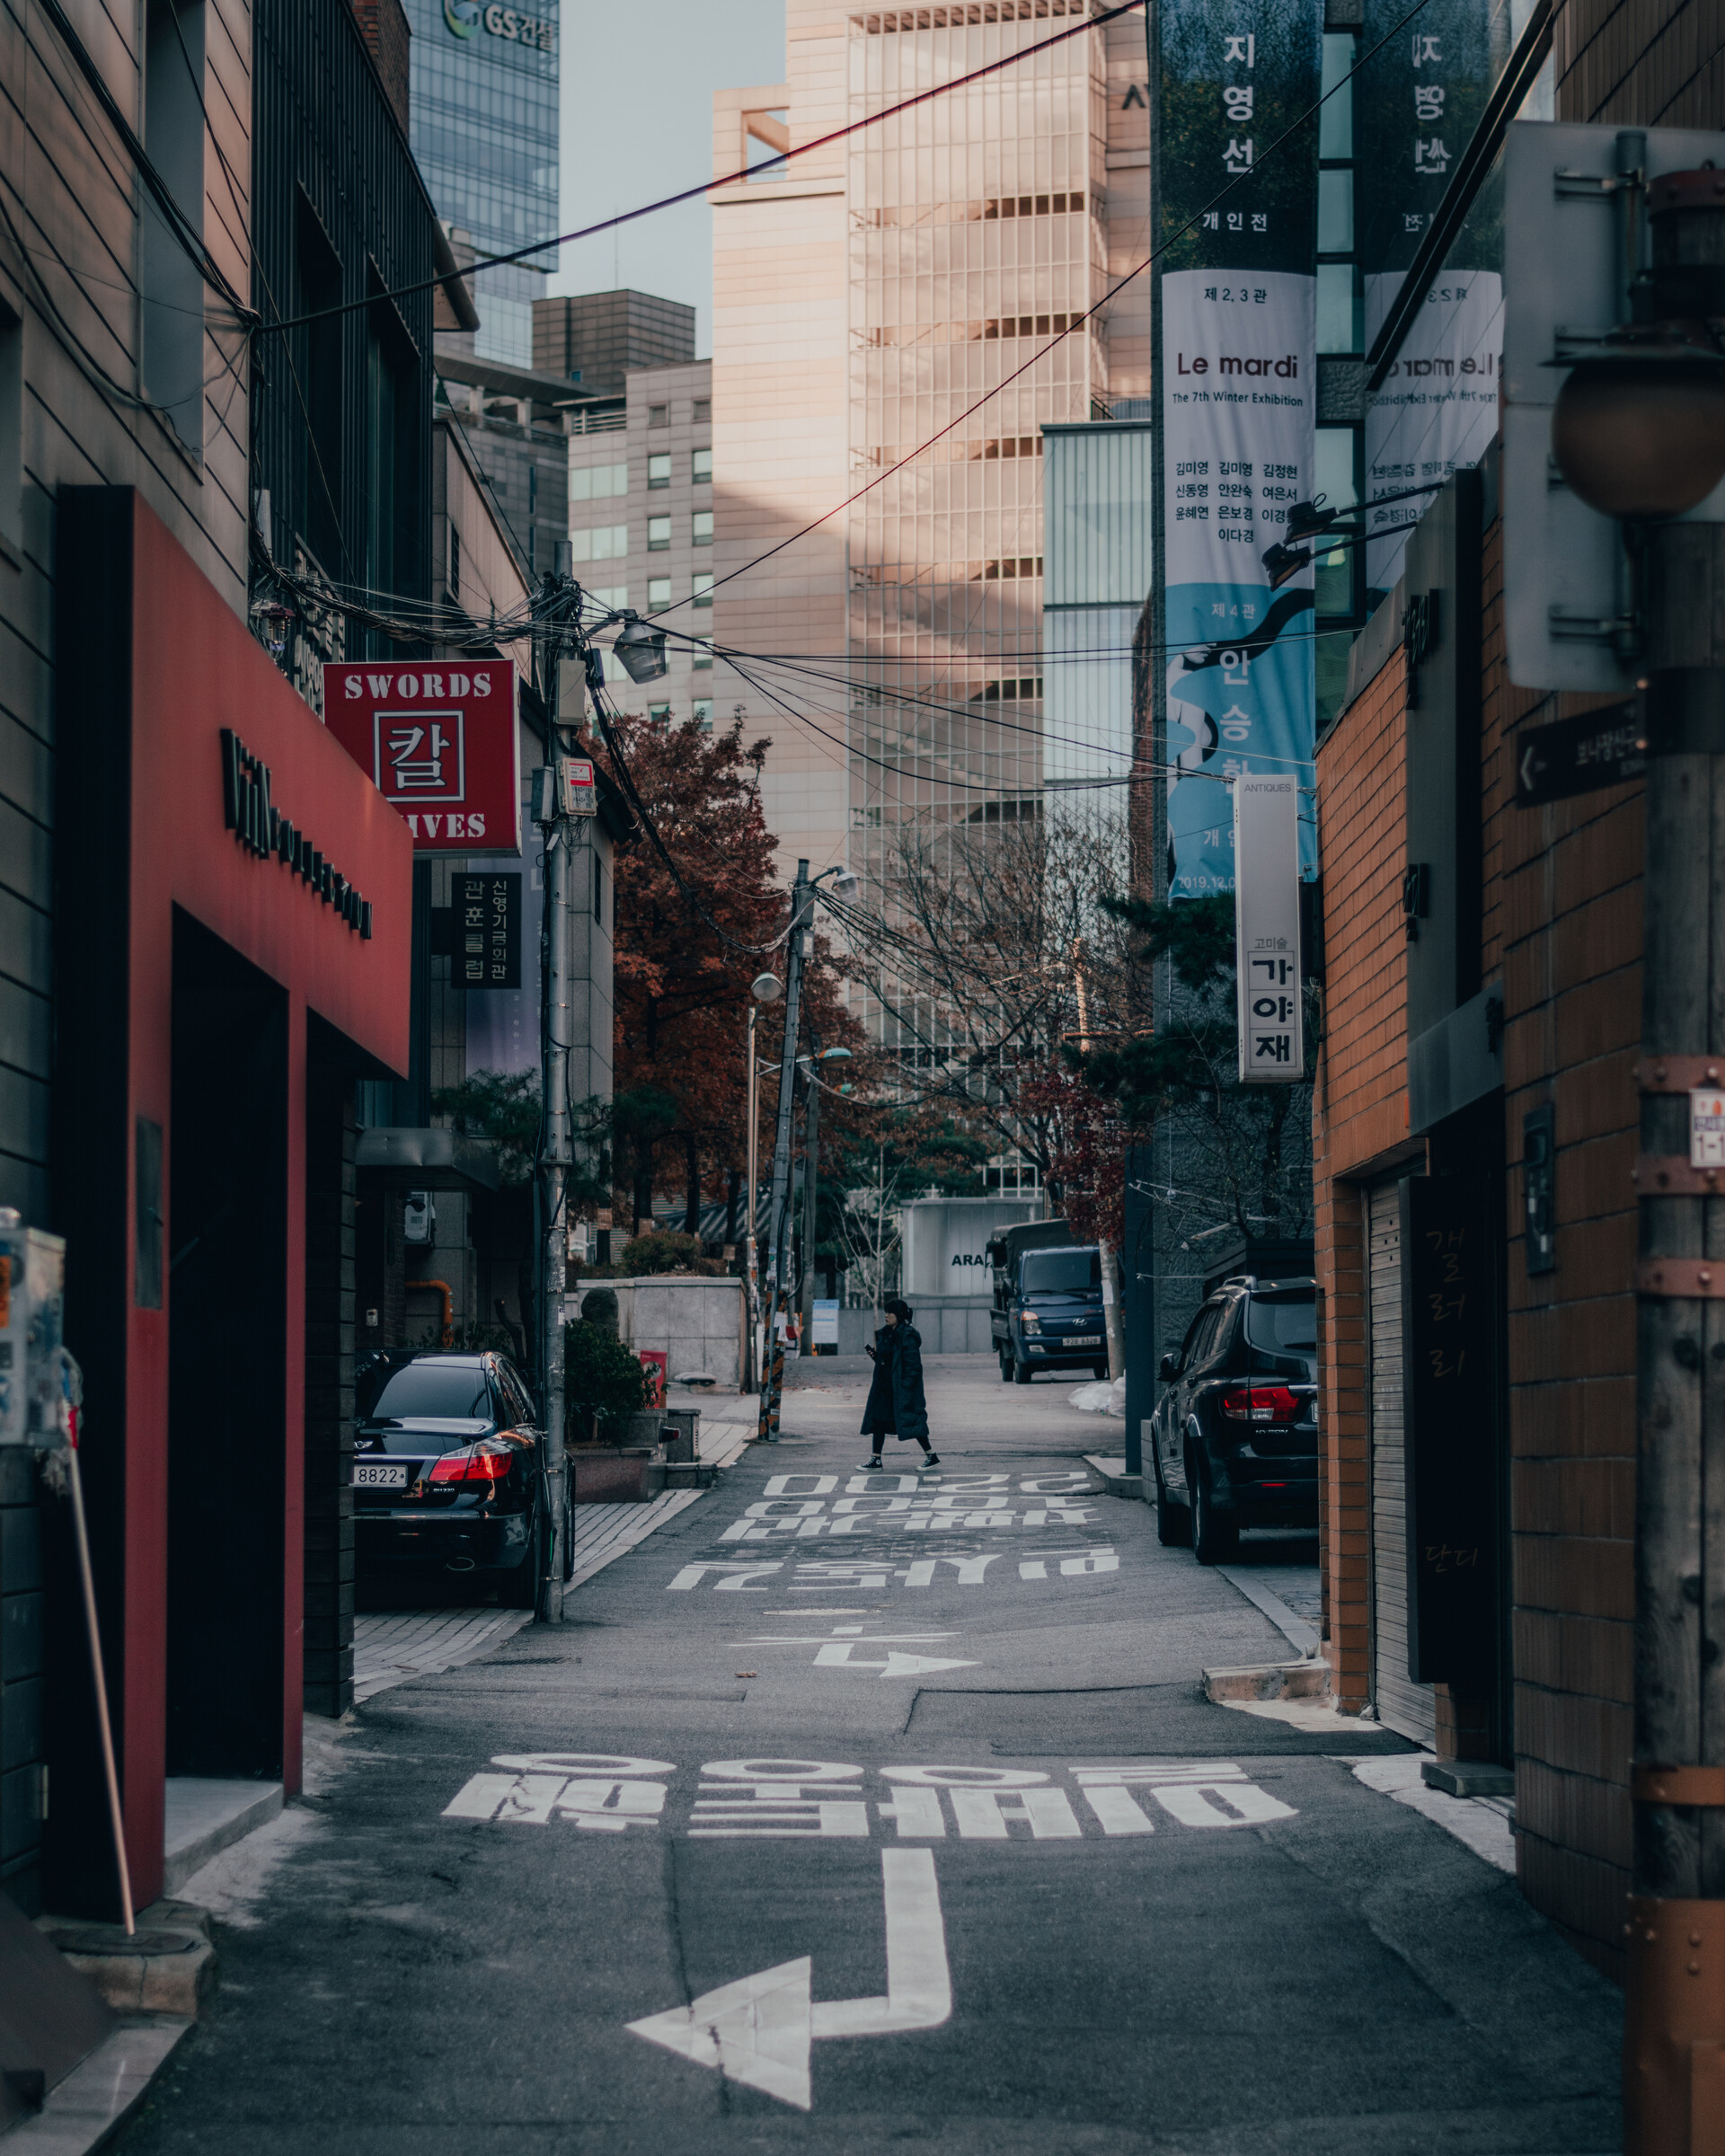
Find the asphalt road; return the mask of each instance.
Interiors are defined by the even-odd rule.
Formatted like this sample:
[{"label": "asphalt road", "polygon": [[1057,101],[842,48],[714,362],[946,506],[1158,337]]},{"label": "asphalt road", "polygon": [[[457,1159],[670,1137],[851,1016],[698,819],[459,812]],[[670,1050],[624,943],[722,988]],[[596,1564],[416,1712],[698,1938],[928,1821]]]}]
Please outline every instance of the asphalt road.
[{"label": "asphalt road", "polygon": [[[862,1377],[824,1370],[788,1397],[783,1444],[752,1449],[718,1488],[572,1595],[562,1631],[530,1627],[484,1662],[381,1693],[326,1745],[314,1793],[231,1878],[220,1996],[121,2142],[128,2156],[222,2151],[225,2156],[650,2156],[765,2152],[1190,2152],[1190,2156],[1541,2156],[1617,2150],[1618,1995],[1524,1904],[1512,1881],[1436,1825],[1356,1780],[1352,1762],[1405,1746],[1362,1723],[1314,1731],[1208,1704],[1197,1683],[1201,1666],[1286,1658],[1287,1642],[1230,1584],[1157,1542],[1150,1507],[1089,1493],[1078,1455],[1118,1445],[1119,1427],[1070,1410],[1065,1385],[1003,1388],[989,1361],[933,1363],[930,1391],[941,1476],[857,1477]],[[1314,1557],[1301,1538],[1267,1538],[1243,1556],[1296,1581]]]}]

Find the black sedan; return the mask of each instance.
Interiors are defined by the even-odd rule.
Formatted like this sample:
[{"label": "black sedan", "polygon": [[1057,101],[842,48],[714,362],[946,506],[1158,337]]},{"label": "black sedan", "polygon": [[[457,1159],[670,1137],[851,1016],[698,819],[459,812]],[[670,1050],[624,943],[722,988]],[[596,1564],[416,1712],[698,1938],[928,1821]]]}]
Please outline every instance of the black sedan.
[{"label": "black sedan", "polygon": [[1153,1463],[1162,1543],[1193,1546],[1200,1563],[1212,1564],[1233,1557],[1242,1528],[1316,1525],[1318,1496],[1315,1283],[1311,1279],[1262,1280],[1241,1275],[1226,1281],[1195,1316],[1180,1352],[1163,1356],[1159,1374],[1166,1386],[1152,1420]]},{"label": "black sedan", "polygon": [[[375,1577],[417,1568],[472,1576],[474,1586],[497,1589],[507,1606],[533,1607],[549,1537],[543,1471],[544,1433],[528,1388],[508,1359],[496,1354],[379,1354],[358,1372],[353,1480],[357,1558],[359,1570]],[[563,1547],[564,1577],[572,1568],[569,1498],[565,1494]]]}]

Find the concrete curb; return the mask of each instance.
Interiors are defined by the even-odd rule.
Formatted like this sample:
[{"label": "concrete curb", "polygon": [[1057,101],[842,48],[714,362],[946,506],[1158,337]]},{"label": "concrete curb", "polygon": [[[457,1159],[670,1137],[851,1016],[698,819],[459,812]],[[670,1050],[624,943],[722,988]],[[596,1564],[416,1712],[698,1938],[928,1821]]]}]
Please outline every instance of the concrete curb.
[{"label": "concrete curb", "polygon": [[1217,1565],[1213,1569],[1263,1613],[1303,1657],[1313,1657],[1319,1653],[1321,1643],[1317,1630],[1289,1609],[1253,1569],[1234,1565]]},{"label": "concrete curb", "polygon": [[40,2113],[13,2125],[4,2138],[7,2156],[85,2156],[108,2143],[128,2118],[192,2024],[188,2018],[152,2015],[123,2022],[47,2096]]},{"label": "concrete curb", "polygon": [[1313,1658],[1278,1664],[1203,1670],[1202,1678],[1206,1696],[1214,1703],[1242,1701],[1322,1700],[1329,1697],[1329,1666]]},{"label": "concrete curb", "polygon": [[134,1933],[128,1937],[122,1926],[44,1916],[38,1926],[70,1966],[89,1980],[110,2007],[120,2013],[163,2015],[188,2022],[196,2018],[217,1984],[217,1955],[209,1937],[208,1913],[188,1904],[163,1899],[138,1914]]},{"label": "concrete curb", "polygon": [[285,1792],[281,1784],[170,1778],[167,1783],[167,1817],[163,1884],[164,1897],[171,1897],[211,1858],[268,1823],[282,1811]]},{"label": "concrete curb", "polygon": [[1145,1494],[1145,1477],[1140,1473],[1127,1473],[1122,1456],[1084,1455],[1084,1464],[1093,1489],[1119,1498],[1142,1499]]}]

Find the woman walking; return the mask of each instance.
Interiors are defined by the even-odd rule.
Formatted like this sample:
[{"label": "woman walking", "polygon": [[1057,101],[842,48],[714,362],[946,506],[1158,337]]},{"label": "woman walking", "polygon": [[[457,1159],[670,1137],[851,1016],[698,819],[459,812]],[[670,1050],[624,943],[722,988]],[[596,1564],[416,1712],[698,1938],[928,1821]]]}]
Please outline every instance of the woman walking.
[{"label": "woman walking", "polygon": [[862,1423],[862,1433],[871,1438],[871,1460],[860,1464],[859,1471],[880,1471],[884,1436],[894,1433],[901,1442],[914,1439],[922,1448],[923,1457],[917,1471],[940,1465],[939,1456],[930,1449],[927,1410],[923,1376],[920,1337],[912,1324],[912,1310],[901,1298],[889,1298],[884,1305],[884,1323],[868,1352],[876,1364]]}]

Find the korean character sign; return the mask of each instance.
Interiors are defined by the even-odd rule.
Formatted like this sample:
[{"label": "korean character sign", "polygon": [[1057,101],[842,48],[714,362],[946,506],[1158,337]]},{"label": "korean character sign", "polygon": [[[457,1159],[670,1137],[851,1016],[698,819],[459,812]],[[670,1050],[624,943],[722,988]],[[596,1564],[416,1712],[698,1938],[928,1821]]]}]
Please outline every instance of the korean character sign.
[{"label": "korean character sign", "polygon": [[[1496,0],[1429,0],[1410,22],[1396,0],[1365,0],[1361,51],[1383,47],[1354,84],[1355,155],[1371,183],[1356,188],[1356,222],[1362,280],[1365,346],[1370,349],[1446,188],[1452,170],[1482,116],[1497,68],[1502,65],[1502,11]],[[1478,463],[1498,430],[1499,362],[1502,347],[1501,181],[1488,183],[1436,275],[1385,382],[1367,408],[1367,499],[1441,480],[1459,466]],[[1406,533],[1429,506],[1429,496],[1392,505],[1369,516],[1375,538],[1366,550],[1367,583],[1375,591],[1391,588],[1401,570]]]},{"label": "korean character sign", "polygon": [[1292,775],[1241,774],[1234,787],[1234,832],[1239,1078],[1242,1083],[1299,1083],[1305,1078],[1299,935],[1298,783]]},{"label": "korean character sign", "polygon": [[521,850],[517,668],[512,659],[325,664],[323,707],[327,726],[408,824],[417,853],[518,855]]},{"label": "korean character sign", "polygon": [[[1282,538],[1290,508],[1315,492],[1317,125],[1303,119],[1321,91],[1322,9],[1276,0],[1163,0],[1157,10],[1154,193],[1165,255],[1154,294],[1161,358],[1158,565],[1163,610],[1172,898],[1227,892],[1234,877],[1229,784],[1244,771],[1310,771],[1314,745],[1314,582],[1310,569],[1272,594],[1261,561],[1266,548]],[[1292,128],[1272,158],[1264,153]]]}]

